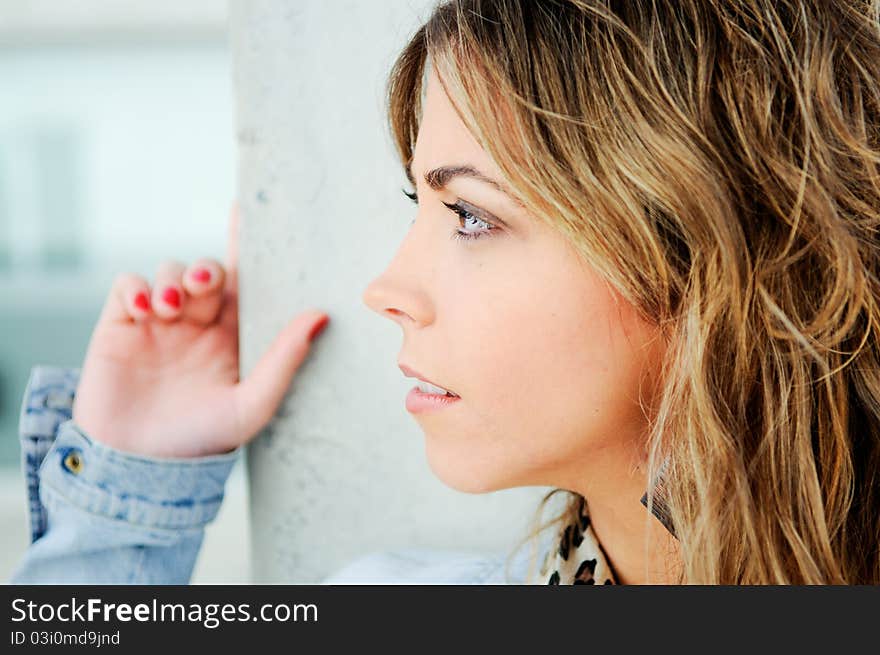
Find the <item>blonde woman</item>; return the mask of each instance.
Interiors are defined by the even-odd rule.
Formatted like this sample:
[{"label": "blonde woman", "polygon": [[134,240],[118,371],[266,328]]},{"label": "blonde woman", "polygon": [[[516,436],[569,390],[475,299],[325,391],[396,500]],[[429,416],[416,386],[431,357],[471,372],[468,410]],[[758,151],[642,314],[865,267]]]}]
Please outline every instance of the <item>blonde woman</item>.
[{"label": "blonde woman", "polygon": [[[401,370],[420,381],[406,405],[423,429],[430,468],[448,486],[470,492],[546,484],[569,497],[546,549],[525,568],[425,555],[422,567],[394,574],[392,555],[359,559],[327,582],[364,581],[593,583],[878,584],[880,575],[880,3],[794,0],[568,1],[461,0],[440,4],[400,55],[389,80],[389,117],[418,214],[392,262],[363,292],[366,305],[402,327]],[[19,582],[188,582],[204,529],[219,507],[228,470],[243,446],[270,420],[327,315],[317,310],[303,313],[286,327],[247,379],[238,380],[235,221],[227,261],[165,262],[152,281],[123,273],[112,287],[80,371],[38,366],[31,378],[21,432],[31,479],[33,541],[13,580]]]}]

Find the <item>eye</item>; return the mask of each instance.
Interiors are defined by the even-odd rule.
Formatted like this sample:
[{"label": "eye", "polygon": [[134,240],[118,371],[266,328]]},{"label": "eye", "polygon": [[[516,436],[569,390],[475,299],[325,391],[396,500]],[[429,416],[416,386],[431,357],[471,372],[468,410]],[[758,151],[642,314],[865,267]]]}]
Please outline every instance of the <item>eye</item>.
[{"label": "eye", "polygon": [[[477,208],[460,200],[455,203],[442,203],[459,217],[461,228],[473,227],[482,228],[475,231],[469,231],[464,229],[455,231],[451,234],[451,238],[459,240],[468,240],[477,239],[487,235],[498,228],[492,223],[477,216]],[[410,192],[402,188],[402,193],[415,204],[419,204],[418,196],[416,191]],[[415,222],[414,218],[411,223]]]},{"label": "eye", "polygon": [[462,201],[454,203],[443,203],[448,209],[457,214],[462,228],[473,227],[482,228],[476,231],[460,230],[454,231],[451,235],[452,239],[471,240],[481,238],[498,228],[495,225],[477,216],[463,206]]}]

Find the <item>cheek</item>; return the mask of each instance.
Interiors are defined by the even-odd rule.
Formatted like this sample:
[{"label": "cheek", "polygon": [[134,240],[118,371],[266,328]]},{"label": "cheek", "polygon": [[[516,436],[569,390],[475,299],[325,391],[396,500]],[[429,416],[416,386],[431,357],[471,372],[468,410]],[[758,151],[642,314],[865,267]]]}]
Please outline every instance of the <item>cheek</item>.
[{"label": "cheek", "polygon": [[490,301],[471,314],[474,324],[466,349],[470,362],[467,378],[473,389],[471,399],[476,406],[475,415],[489,434],[495,434],[509,447],[515,442],[525,458],[546,466],[554,459],[570,458],[578,452],[594,450],[620,441],[628,425],[639,425],[638,387],[643,365],[638,342],[625,307],[619,307],[604,285],[583,282],[567,287],[535,284],[535,276],[501,288],[496,285]]}]

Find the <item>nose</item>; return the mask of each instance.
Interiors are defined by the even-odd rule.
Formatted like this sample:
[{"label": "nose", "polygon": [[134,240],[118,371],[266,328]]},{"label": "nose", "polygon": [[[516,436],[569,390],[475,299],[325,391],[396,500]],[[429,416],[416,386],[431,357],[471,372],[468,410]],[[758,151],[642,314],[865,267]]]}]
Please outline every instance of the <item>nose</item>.
[{"label": "nose", "polygon": [[395,322],[402,326],[414,326],[423,327],[433,322],[434,313],[428,292],[423,283],[417,267],[403,255],[402,248],[386,269],[377,277],[370,282],[362,294],[362,300],[366,306],[378,314]]}]

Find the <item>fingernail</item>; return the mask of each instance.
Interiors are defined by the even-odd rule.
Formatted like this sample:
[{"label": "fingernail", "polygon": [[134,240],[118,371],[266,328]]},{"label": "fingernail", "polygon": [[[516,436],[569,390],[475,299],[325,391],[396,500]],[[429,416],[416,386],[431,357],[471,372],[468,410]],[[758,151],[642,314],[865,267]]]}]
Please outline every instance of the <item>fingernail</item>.
[{"label": "fingernail", "polygon": [[323,330],[329,322],[329,316],[324,316],[319,322],[315,324],[309,334],[308,338],[310,342],[314,340]]},{"label": "fingernail", "polygon": [[208,269],[202,268],[198,268],[191,273],[191,277],[197,281],[203,283],[207,283],[211,278],[211,273]]},{"label": "fingernail", "polygon": [[134,300],[135,306],[144,311],[148,311],[150,307],[149,297],[144,293],[142,292],[137,294]]},{"label": "fingernail", "polygon": [[164,292],[162,296],[163,301],[174,308],[179,308],[180,304],[180,296],[178,290],[172,287],[168,287]]}]

